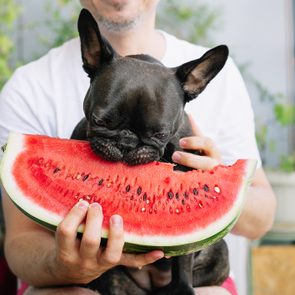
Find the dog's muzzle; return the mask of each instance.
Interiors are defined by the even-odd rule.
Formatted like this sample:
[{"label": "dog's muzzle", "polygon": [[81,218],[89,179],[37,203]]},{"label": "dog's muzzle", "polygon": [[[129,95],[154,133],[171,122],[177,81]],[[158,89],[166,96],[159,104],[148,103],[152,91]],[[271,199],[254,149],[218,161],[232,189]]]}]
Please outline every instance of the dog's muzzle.
[{"label": "dog's muzzle", "polygon": [[103,137],[99,136],[93,136],[89,139],[92,150],[97,154],[101,156],[105,159],[111,161],[121,161],[125,162],[130,165],[135,165],[148,163],[159,159],[163,151],[156,148],[156,147],[147,145],[141,142],[139,138],[132,132],[128,130],[121,130],[117,135],[110,138]]}]

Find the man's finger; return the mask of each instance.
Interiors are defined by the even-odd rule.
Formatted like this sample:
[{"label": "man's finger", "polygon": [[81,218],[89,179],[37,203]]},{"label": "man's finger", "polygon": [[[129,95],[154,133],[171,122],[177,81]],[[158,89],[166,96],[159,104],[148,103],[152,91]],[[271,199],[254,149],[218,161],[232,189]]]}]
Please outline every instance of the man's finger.
[{"label": "man's finger", "polygon": [[180,139],[180,145],[183,149],[192,150],[198,150],[202,151],[204,155],[214,158],[218,160],[222,159],[220,153],[214,143],[210,138],[206,137],[191,136],[193,137],[188,137]]},{"label": "man's finger", "polygon": [[101,256],[102,262],[110,265],[114,265],[118,264],[121,258],[124,244],[124,240],[123,221],[120,215],[113,215],[110,220],[110,227],[108,239],[106,248],[105,249]]},{"label": "man's finger", "polygon": [[87,259],[96,259],[98,251],[100,247],[101,237],[101,230],[103,218],[102,209],[98,203],[94,203],[89,206],[86,219],[85,227],[80,246],[80,254],[82,258]]},{"label": "man's finger", "polygon": [[194,154],[183,152],[178,151],[173,154],[172,159],[175,162],[184,166],[185,166],[196,169],[204,170],[208,170],[212,169],[219,164],[219,160],[206,156],[199,156]]},{"label": "man's finger", "polygon": [[164,257],[164,253],[163,252],[159,250],[156,250],[151,252],[143,254],[133,254],[125,253],[123,254],[121,259],[120,264],[130,267],[133,267],[140,268],[146,265],[153,263],[158,260]]},{"label": "man's finger", "polygon": [[77,231],[79,226],[83,221],[86,215],[89,206],[88,202],[84,201],[80,201],[72,208],[60,224],[58,225],[56,233],[57,245],[59,249],[65,252],[73,252],[76,246],[76,239]]}]

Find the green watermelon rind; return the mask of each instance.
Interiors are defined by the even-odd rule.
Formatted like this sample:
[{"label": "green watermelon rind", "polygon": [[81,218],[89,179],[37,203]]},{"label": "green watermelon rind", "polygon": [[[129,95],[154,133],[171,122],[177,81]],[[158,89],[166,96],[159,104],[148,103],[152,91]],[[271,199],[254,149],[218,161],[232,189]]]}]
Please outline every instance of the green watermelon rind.
[{"label": "green watermelon rind", "polygon": [[[125,247],[126,251],[137,252],[145,252],[154,249],[162,249],[168,255],[178,255],[194,251],[213,243],[228,233],[235,223],[243,207],[245,200],[245,191],[249,184],[256,167],[256,160],[248,160],[245,168],[246,174],[242,182],[235,202],[231,210],[217,222],[208,226],[203,230],[199,230],[189,234],[174,236],[142,236],[131,233],[125,233]],[[26,196],[22,195],[16,183],[12,178],[10,172],[14,159],[23,148],[23,143],[24,134],[13,133],[9,135],[8,145],[10,152],[4,154],[0,167],[1,179],[6,190],[11,199],[21,211],[40,224],[54,231],[63,217],[53,214],[39,206],[27,200]],[[102,234],[103,239],[107,239],[108,231],[104,228]],[[77,230],[83,232],[83,226]]]},{"label": "green watermelon rind", "polygon": [[217,242],[223,238],[227,234],[228,234],[236,222],[237,218],[236,218],[225,228],[221,231],[210,237],[206,239],[192,243],[173,246],[165,246],[161,247],[148,245],[142,245],[127,243],[124,246],[124,251],[134,253],[143,253],[154,250],[162,250],[166,256],[175,256],[187,254],[195,252],[203,249]]}]

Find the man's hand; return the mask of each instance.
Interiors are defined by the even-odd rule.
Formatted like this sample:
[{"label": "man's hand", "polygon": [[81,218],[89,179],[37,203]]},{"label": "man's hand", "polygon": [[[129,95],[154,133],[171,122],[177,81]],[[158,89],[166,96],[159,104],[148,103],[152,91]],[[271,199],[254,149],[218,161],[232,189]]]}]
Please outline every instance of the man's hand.
[{"label": "man's hand", "polygon": [[175,163],[181,164],[181,165],[197,169],[208,170],[213,168],[221,163],[221,155],[214,142],[209,138],[204,136],[201,131],[195,123],[191,117],[189,116],[194,136],[182,138],[180,141],[180,146],[184,149],[201,151],[202,156],[186,152],[182,152],[178,151],[173,154],[172,159]]},{"label": "man's hand", "polygon": [[[101,240],[101,232],[103,217],[102,208],[97,202],[90,205],[85,201],[81,201],[74,206],[66,217],[58,226],[56,234],[56,256],[51,273],[57,276],[64,276],[69,283],[87,283],[98,277],[111,268],[117,265],[124,265],[138,268],[151,263],[163,257],[163,251],[155,251],[145,254],[136,255],[134,254],[122,254],[124,242],[123,221],[119,215],[113,215],[110,220],[110,227],[108,241],[105,248],[100,246]],[[80,241],[76,237],[77,229],[85,219],[85,226],[83,235]]]},{"label": "man's hand", "polygon": [[[36,223],[23,214],[12,202],[4,190],[2,196],[6,228],[5,251],[6,257],[10,267],[17,276],[32,286],[39,287],[53,286],[72,284],[87,283],[98,277],[107,270],[117,265],[124,265],[138,268],[151,263],[163,257],[163,251],[153,251],[149,253],[141,254],[128,254],[122,253],[124,242],[123,222],[121,217],[117,215],[111,216],[109,235],[106,247],[100,247],[101,235],[101,228],[103,217],[101,206],[96,203],[90,205],[86,202],[82,201],[75,205],[64,219],[59,225],[55,234]],[[81,239],[77,239],[77,229],[82,222],[85,222],[84,233]]]}]

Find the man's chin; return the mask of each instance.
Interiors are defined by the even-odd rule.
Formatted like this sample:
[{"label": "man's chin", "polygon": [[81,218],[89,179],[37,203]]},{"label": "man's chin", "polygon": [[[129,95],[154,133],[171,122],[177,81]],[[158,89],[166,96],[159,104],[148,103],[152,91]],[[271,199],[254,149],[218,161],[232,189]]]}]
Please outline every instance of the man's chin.
[{"label": "man's chin", "polygon": [[120,17],[113,19],[109,18],[105,18],[101,16],[97,16],[96,19],[99,25],[104,28],[108,31],[113,32],[121,32],[131,30],[135,28],[140,22],[141,18],[140,16],[133,18],[122,18],[124,17],[118,18]]}]

